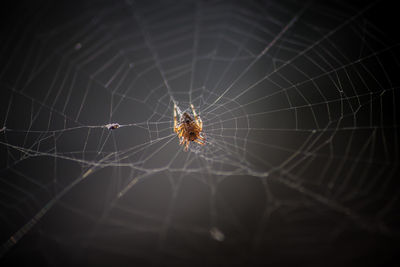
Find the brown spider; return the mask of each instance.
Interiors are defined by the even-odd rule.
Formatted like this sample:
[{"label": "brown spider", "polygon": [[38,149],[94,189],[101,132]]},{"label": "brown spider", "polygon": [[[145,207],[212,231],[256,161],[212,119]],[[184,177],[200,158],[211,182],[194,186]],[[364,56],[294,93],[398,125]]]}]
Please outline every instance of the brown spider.
[{"label": "brown spider", "polygon": [[194,116],[194,120],[186,111],[180,116],[180,120],[178,125],[177,116],[177,107],[178,106],[174,105],[174,132],[177,133],[180,140],[180,145],[185,145],[184,151],[187,151],[189,146],[189,141],[193,141],[201,145],[205,145],[205,139],[201,136],[202,132],[202,128],[203,124],[201,119],[196,113],[193,105],[191,103],[191,108]]}]

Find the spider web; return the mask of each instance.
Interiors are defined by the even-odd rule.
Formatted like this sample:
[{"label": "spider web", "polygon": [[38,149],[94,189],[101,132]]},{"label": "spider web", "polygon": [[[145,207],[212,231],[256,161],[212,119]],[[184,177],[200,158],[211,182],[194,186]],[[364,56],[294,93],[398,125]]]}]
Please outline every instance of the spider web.
[{"label": "spider web", "polygon": [[[2,249],[0,254],[7,263],[17,263],[21,254],[27,259],[53,265],[81,263],[102,264],[135,262],[143,264],[224,263],[246,264],[284,262],[312,264],[327,259],[336,263],[389,261],[398,245],[399,146],[398,133],[398,46],[376,22],[385,7],[378,3],[363,6],[337,2],[303,4],[290,1],[252,1],[248,3],[217,1],[154,2],[150,5],[137,1],[90,1],[75,5],[43,2],[15,8],[3,29],[7,37],[1,44],[0,82],[2,92],[0,118],[1,184],[0,213]],[[206,145],[190,144],[189,151],[184,152],[173,129],[173,104],[188,112],[192,103],[203,120]],[[113,122],[121,125],[116,130],[108,129]]]}]

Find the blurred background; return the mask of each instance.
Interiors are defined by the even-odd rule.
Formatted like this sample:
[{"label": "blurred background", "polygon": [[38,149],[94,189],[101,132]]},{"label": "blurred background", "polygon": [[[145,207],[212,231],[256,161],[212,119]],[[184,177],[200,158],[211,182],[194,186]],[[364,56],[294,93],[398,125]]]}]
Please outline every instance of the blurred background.
[{"label": "blurred background", "polygon": [[[387,2],[343,1],[305,2],[297,1],[104,1],[24,1],[2,8],[0,54],[0,212],[1,266],[39,265],[44,266],[240,266],[279,265],[316,266],[395,265],[400,242],[399,189],[399,39],[397,35],[396,8]],[[176,103],[181,112],[191,113],[189,104],[193,104],[203,121],[204,146],[193,143],[186,153],[173,130],[173,108]],[[109,129],[115,122],[121,127]]]}]

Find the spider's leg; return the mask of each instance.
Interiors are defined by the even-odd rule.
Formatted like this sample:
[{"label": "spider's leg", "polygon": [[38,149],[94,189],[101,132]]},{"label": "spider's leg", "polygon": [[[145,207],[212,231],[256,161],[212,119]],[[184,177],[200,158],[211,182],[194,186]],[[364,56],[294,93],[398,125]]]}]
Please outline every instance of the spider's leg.
[{"label": "spider's leg", "polygon": [[174,132],[178,133],[177,122],[177,114],[176,110],[177,108],[175,103],[174,105]]},{"label": "spider's leg", "polygon": [[196,121],[197,123],[198,121],[197,122],[198,118],[198,117],[193,104],[191,104],[191,108],[195,119]]},{"label": "spider's leg", "polygon": [[193,104],[191,104],[191,107],[194,117],[195,120],[200,129],[201,132],[202,130],[202,121],[200,117],[201,116],[198,116],[196,112]]},{"label": "spider's leg", "polygon": [[182,145],[183,141],[184,137],[183,139],[183,133],[182,129],[178,129],[178,138],[180,142],[180,145]]},{"label": "spider's leg", "polygon": [[186,145],[185,146],[184,151],[188,151],[189,143],[189,141],[186,141]]},{"label": "spider's leg", "polygon": [[201,138],[195,140],[193,141],[201,145],[205,145],[204,141],[198,140]]},{"label": "spider's leg", "polygon": [[178,137],[182,137],[184,132],[183,125],[182,125],[178,127],[176,132],[178,135]]},{"label": "spider's leg", "polygon": [[203,124],[203,123],[199,115],[198,117],[198,125],[201,133],[202,130]]}]

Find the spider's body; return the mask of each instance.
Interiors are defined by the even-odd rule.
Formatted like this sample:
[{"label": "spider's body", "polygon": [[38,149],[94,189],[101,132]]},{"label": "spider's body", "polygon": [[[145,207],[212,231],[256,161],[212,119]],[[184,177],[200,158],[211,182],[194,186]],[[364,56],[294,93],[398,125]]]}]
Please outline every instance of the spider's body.
[{"label": "spider's body", "polygon": [[177,133],[180,140],[180,145],[186,144],[184,150],[187,151],[189,146],[189,142],[193,141],[199,144],[204,145],[205,139],[201,136],[202,130],[202,121],[200,117],[196,113],[192,104],[191,106],[194,117],[194,120],[186,111],[182,114],[178,124],[177,113],[177,108],[175,104],[174,109],[174,132]]}]

